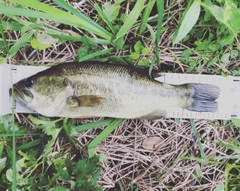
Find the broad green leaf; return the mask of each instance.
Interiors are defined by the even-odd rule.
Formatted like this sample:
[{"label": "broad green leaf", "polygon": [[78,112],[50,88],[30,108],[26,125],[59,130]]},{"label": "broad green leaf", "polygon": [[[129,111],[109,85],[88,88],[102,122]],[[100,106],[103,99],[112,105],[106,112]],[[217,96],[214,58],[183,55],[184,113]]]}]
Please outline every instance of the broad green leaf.
[{"label": "broad green leaf", "polygon": [[150,53],[151,49],[152,48],[143,48],[141,53],[144,55],[148,55]]},{"label": "broad green leaf", "polygon": [[219,36],[218,41],[221,46],[228,45],[232,45],[234,41],[234,36],[231,32],[230,34],[226,35],[221,38]]},{"label": "broad green leaf", "polygon": [[55,164],[55,167],[59,174],[59,176],[62,180],[67,181],[71,180],[71,174],[70,174],[64,169],[63,168],[61,165],[57,164]]},{"label": "broad green leaf", "polygon": [[[17,176],[16,182],[18,186],[22,186],[27,184],[28,180],[27,178],[23,178],[23,176],[21,174],[17,173],[16,174],[16,178]],[[15,181],[13,178],[14,174],[13,176],[13,171],[12,169],[8,169],[6,172],[6,176],[7,180],[11,182]]]},{"label": "broad green leaf", "polygon": [[137,0],[137,1],[133,9],[126,19],[123,25],[118,32],[116,36],[116,40],[117,39],[124,36],[131,28],[136,22],[136,21],[140,15],[142,11],[146,0]]},{"label": "broad green leaf", "polygon": [[227,66],[230,62],[230,58],[229,60],[230,56],[230,53],[226,53],[222,55],[221,60],[222,64],[225,66]]},{"label": "broad green leaf", "polygon": [[146,59],[142,59],[138,62],[138,66],[148,66],[149,65],[149,61]]},{"label": "broad green leaf", "polygon": [[228,23],[226,22],[229,20],[231,13],[232,15],[232,10],[231,5],[230,7],[226,1],[226,6],[224,12],[224,23]]},{"label": "broad green leaf", "polygon": [[99,162],[102,163],[107,161],[107,155],[103,153],[101,153],[99,158]]},{"label": "broad green leaf", "polygon": [[140,41],[136,41],[138,42],[134,45],[134,48],[135,52],[140,54],[142,51],[142,50],[144,47]]},{"label": "broad green leaf", "polygon": [[6,165],[7,157],[3,157],[5,158],[0,158],[0,172],[4,169]]},{"label": "broad green leaf", "polygon": [[80,60],[81,59],[85,56],[87,56],[89,52],[89,47],[83,44],[79,50],[78,49],[78,53],[76,57],[75,58],[76,60]]},{"label": "broad green leaf", "polygon": [[[45,145],[44,150],[43,152],[45,157],[47,157],[49,154],[50,153],[52,152],[52,148],[56,140],[57,139],[51,138],[53,139],[49,140],[47,144]],[[52,133],[57,134],[61,131],[59,130],[53,130],[55,131]]]},{"label": "broad green leaf", "polygon": [[137,60],[140,56],[140,54],[136,52],[134,52],[130,54],[129,57],[134,60]]},{"label": "broad green leaf", "polygon": [[50,44],[55,45],[58,41],[58,39],[55,39],[46,33],[38,33],[36,37],[39,42],[43,44]]},{"label": "broad green leaf", "polygon": [[40,129],[42,129],[43,130],[45,134],[50,135],[51,135],[51,136],[56,138],[57,134],[56,136],[57,132],[55,132],[56,128],[56,123],[62,120],[63,119],[59,119],[50,121],[42,119],[38,119],[30,115],[29,118],[33,123],[37,125],[42,125],[40,126],[35,126],[35,128]]},{"label": "broad green leaf", "polygon": [[104,6],[104,12],[105,14],[111,22],[115,20],[116,20],[117,17],[119,13],[120,7],[120,5],[118,4],[113,4],[109,2],[105,2],[103,6]]},{"label": "broad green leaf", "polygon": [[6,177],[8,181],[12,182],[13,180],[12,176],[13,178],[13,173],[12,169],[8,169],[6,172]]},{"label": "broad green leaf", "polygon": [[201,5],[209,11],[214,16],[216,20],[222,23],[226,23],[224,21],[224,9],[221,7],[211,4],[209,4],[201,3]]},{"label": "broad green leaf", "polygon": [[73,171],[73,166],[72,161],[70,157],[71,156],[67,156],[65,160],[65,164],[69,175],[71,176]]},{"label": "broad green leaf", "polygon": [[16,163],[16,168],[17,172],[20,172],[25,165],[25,158],[20,158]]},{"label": "broad green leaf", "polygon": [[124,42],[124,37],[120,37],[120,38],[113,40],[112,44],[116,47],[117,50],[119,50],[123,48]]},{"label": "broad green leaf", "polygon": [[231,53],[231,58],[234,59],[238,57],[239,53],[239,51],[237,50],[232,50]]},{"label": "broad green leaf", "polygon": [[61,128],[57,128],[56,125],[56,123],[62,120],[61,118],[59,119],[50,121],[46,118],[42,117],[42,119],[38,119],[30,115],[29,117],[31,121],[35,124],[36,124],[35,128],[37,129],[41,129],[44,133],[51,136],[52,138],[49,140],[44,149],[44,155],[46,156],[51,152],[53,144],[55,143],[55,141],[59,134],[62,129],[62,126]]},{"label": "broad green leaf", "polygon": [[10,129],[12,124],[12,120],[11,115],[3,115],[5,116],[0,116],[0,122],[1,126],[3,126],[7,132],[7,129]]},{"label": "broad green leaf", "polygon": [[47,48],[51,47],[51,44],[45,43],[41,43],[35,38],[34,38],[30,41],[32,48],[33,48],[37,50],[45,50]]},{"label": "broad green leaf", "polygon": [[174,34],[173,40],[173,44],[175,44],[182,40],[190,31],[193,28],[197,21],[199,17],[200,13],[200,2],[199,0],[195,0],[187,11],[180,25]]},{"label": "broad green leaf", "polygon": [[18,150],[18,153],[21,157],[22,155],[24,160],[25,158],[27,160],[35,163],[36,162],[36,158],[35,158],[31,155],[27,153],[25,153],[20,150],[19,152]]},{"label": "broad green leaf", "polygon": [[227,1],[225,2],[226,6],[224,14],[224,21],[230,25],[231,26],[229,26],[232,31],[236,36],[240,31],[240,20],[239,22],[240,14],[240,10],[233,2]]},{"label": "broad green leaf", "polygon": [[88,149],[88,154],[89,158],[93,158],[96,154],[96,152],[95,148],[92,148]]},{"label": "broad green leaf", "polygon": [[112,123],[111,121],[111,125],[110,123],[109,126],[104,129],[92,142],[88,145],[88,149],[94,148],[95,147],[109,135],[116,127],[124,121],[124,119],[115,119]]}]

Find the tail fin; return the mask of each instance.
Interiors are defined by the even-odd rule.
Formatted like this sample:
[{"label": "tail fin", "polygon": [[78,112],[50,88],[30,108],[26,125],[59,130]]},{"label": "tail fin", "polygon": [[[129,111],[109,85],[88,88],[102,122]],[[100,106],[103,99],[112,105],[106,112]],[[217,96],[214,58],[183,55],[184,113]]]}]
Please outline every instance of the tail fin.
[{"label": "tail fin", "polygon": [[220,94],[220,88],[217,86],[209,84],[197,84],[191,83],[193,84],[188,84],[191,90],[191,94],[190,97],[188,104],[188,110],[200,112],[216,112],[218,108],[218,104],[216,101]]}]

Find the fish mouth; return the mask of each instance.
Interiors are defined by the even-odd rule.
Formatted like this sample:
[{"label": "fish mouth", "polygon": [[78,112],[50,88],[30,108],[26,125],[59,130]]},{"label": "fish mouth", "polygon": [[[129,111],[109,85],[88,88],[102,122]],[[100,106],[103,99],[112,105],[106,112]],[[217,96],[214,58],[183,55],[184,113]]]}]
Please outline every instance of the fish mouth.
[{"label": "fish mouth", "polygon": [[[21,90],[15,85],[14,84],[13,89],[11,87],[9,90],[9,95],[12,96],[17,99],[24,103],[24,102],[26,103],[27,101],[27,103],[31,101],[33,98],[33,94],[29,91],[25,89],[21,89]],[[13,96],[12,94],[13,92]]]}]

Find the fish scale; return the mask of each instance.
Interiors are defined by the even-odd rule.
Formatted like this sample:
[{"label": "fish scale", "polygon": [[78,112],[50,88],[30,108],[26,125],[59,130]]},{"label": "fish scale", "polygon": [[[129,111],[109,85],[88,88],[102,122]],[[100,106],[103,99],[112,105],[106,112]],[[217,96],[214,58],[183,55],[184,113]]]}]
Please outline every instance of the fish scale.
[{"label": "fish scale", "polygon": [[[167,112],[166,116],[174,118],[188,118],[215,119],[221,119],[240,118],[240,105],[239,101],[240,91],[240,77],[230,76],[226,77],[215,75],[184,74],[166,73],[161,73],[160,77],[155,78],[155,80],[165,83],[168,83],[173,85],[177,85],[189,83],[203,83],[216,85],[220,87],[221,93],[218,99],[219,107],[218,111],[214,113],[206,112],[195,112],[180,108],[172,108]],[[0,88],[1,92],[0,103],[0,116],[11,113],[12,109],[11,99],[8,93],[8,90],[11,86],[11,84],[16,82],[23,78],[33,75],[33,74],[46,69],[48,67],[24,66],[17,66],[5,64],[1,64],[0,67]],[[15,112],[22,113],[34,113],[32,111],[15,102],[14,107]],[[12,82],[11,79],[11,73],[12,75]]]}]

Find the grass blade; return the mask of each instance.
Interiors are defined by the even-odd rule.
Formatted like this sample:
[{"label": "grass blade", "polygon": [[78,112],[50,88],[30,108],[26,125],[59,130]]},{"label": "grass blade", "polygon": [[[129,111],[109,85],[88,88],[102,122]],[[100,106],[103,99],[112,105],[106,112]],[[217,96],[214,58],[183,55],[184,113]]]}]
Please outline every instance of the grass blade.
[{"label": "grass blade", "polygon": [[149,69],[149,76],[151,76],[152,70],[155,64],[156,59],[157,60],[157,64],[160,68],[160,64],[159,51],[158,46],[160,38],[162,24],[164,9],[164,1],[162,0],[158,1],[157,2],[158,18],[157,30],[155,40],[154,42],[155,46],[155,52],[154,57]]},{"label": "grass blade", "polygon": [[83,27],[88,29],[85,30],[88,30],[96,34],[99,33],[103,34],[105,36],[101,36],[103,37],[110,40],[112,38],[112,34],[107,31],[95,22],[88,17],[81,13],[73,7],[67,3],[63,0],[53,0],[54,2],[66,10],[75,15],[79,17],[85,23],[82,23]]},{"label": "grass blade", "polygon": [[151,25],[147,24],[146,26],[151,35],[152,40],[155,42],[156,36],[154,31]]},{"label": "grass blade", "polygon": [[[67,40],[75,42],[80,42],[84,41],[81,39],[84,37],[80,36],[73,36],[62,34],[57,34],[49,32],[47,33],[53,37],[54,38],[58,38],[56,39],[67,41]],[[110,42],[104,39],[102,39],[90,38],[91,41],[96,44],[108,45],[109,43]]]},{"label": "grass blade", "polygon": [[139,29],[139,35],[142,35],[144,32],[147,26],[147,22],[152,9],[156,1],[157,0],[150,0],[147,5],[147,6],[144,11],[141,21]]},{"label": "grass blade", "polygon": [[2,22],[0,19],[0,28],[1,34],[3,41],[4,46],[5,48],[5,52],[8,53],[9,49],[7,43],[4,31]]},{"label": "grass blade", "polygon": [[[11,92],[13,96],[11,98],[11,103],[12,111],[11,116],[12,122],[11,126],[12,124],[12,173],[13,171],[12,178],[12,183],[11,187],[13,191],[16,191],[17,189],[17,168],[16,164],[17,160],[16,151],[16,142],[15,123],[14,106],[14,101],[15,103],[14,96],[13,79],[13,75],[11,71],[11,76],[12,92]],[[11,65],[11,61],[9,58],[9,62]]]},{"label": "grass blade", "polygon": [[89,55],[83,56],[83,57],[79,59],[79,63],[80,62],[92,59],[96,57],[101,55],[106,54],[114,50],[114,48],[111,48],[103,50],[88,54]]},{"label": "grass blade", "polygon": [[[61,17],[57,17],[53,15],[51,16],[50,14],[36,11],[30,10],[28,10],[21,8],[8,7],[4,6],[0,3],[1,13],[7,15],[15,15],[28,17],[35,18],[49,19],[54,21],[59,22],[70,25],[77,27],[79,27],[79,23],[75,21],[70,21],[70,23],[68,18]],[[75,19],[77,18],[72,15],[71,19]]]},{"label": "grass blade", "polygon": [[[46,13],[18,8],[7,7],[2,4],[0,4],[1,8],[1,12],[4,14],[15,15],[29,16],[29,17],[46,19],[51,20],[80,28],[81,28],[87,31],[91,31],[91,32],[104,38],[110,41],[112,37],[112,35],[104,29],[99,26],[90,19],[86,17],[82,18],[80,18],[77,16],[71,14],[62,10],[58,9],[43,3],[39,2],[35,0],[28,1],[24,0],[9,0],[12,2],[36,9],[36,8]],[[91,23],[94,23],[94,25],[91,25]]]},{"label": "grass blade", "polygon": [[126,18],[125,22],[118,32],[116,36],[116,40],[117,39],[125,35],[129,30],[136,22],[136,21],[140,15],[143,9],[144,5],[144,4],[146,0],[138,0],[135,5],[133,9],[127,18]]},{"label": "grass blade", "polygon": [[160,64],[159,51],[158,46],[160,39],[162,24],[163,19],[164,7],[164,0],[159,0],[161,1],[157,1],[158,18],[157,30],[155,42],[155,55],[157,62],[157,63],[160,68]]},{"label": "grass blade", "polygon": [[190,119],[190,121],[193,131],[194,134],[197,139],[198,146],[202,157],[205,159],[206,159],[206,156],[203,149],[202,144],[198,135],[197,129],[196,128],[195,123],[193,119]]},{"label": "grass blade", "polygon": [[28,149],[37,145],[42,144],[45,139],[46,138],[41,138],[34,140],[25,144],[21,145],[17,147],[17,150],[21,150]]},{"label": "grass blade", "polygon": [[8,30],[21,31],[21,30],[24,25],[20,23],[16,22],[9,22],[1,21],[2,23],[3,29]]},{"label": "grass blade", "polygon": [[95,122],[82,125],[78,126],[74,128],[77,132],[80,132],[95,128],[105,125],[109,125],[114,119],[106,119],[104,120]]},{"label": "grass blade", "polygon": [[111,124],[107,127],[88,145],[88,149],[94,148],[95,147],[109,135],[119,124],[123,122],[124,119],[115,119],[115,120],[111,122]]},{"label": "grass blade", "polygon": [[110,20],[108,19],[107,15],[103,12],[98,4],[95,4],[94,7],[97,11],[98,13],[102,18],[111,30],[113,33],[114,34],[116,34],[116,31]]},{"label": "grass blade", "polygon": [[200,0],[195,0],[187,11],[183,19],[178,28],[174,34],[173,39],[173,45],[174,45],[183,39],[190,31],[196,23],[199,17],[200,13],[200,8],[201,10],[200,4]]}]

